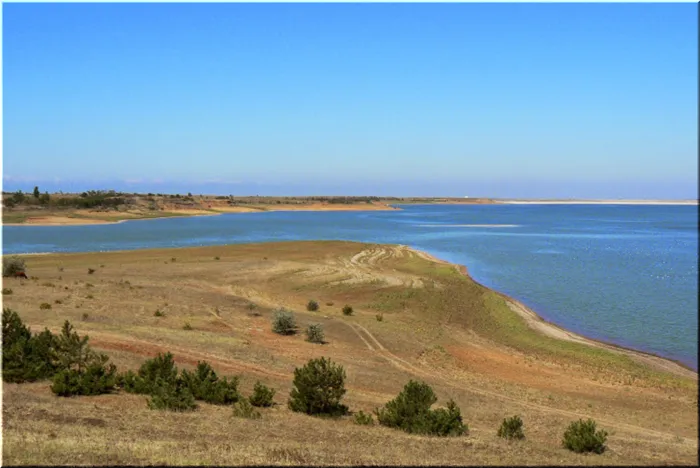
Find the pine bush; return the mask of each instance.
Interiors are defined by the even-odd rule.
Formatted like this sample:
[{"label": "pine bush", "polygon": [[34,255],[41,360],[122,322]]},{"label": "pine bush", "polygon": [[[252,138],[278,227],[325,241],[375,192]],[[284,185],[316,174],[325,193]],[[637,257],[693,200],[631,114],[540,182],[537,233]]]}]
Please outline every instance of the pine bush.
[{"label": "pine bush", "polygon": [[512,440],[513,439],[519,440],[524,438],[523,427],[523,422],[521,418],[517,415],[512,417],[504,419],[497,433],[498,437]]},{"label": "pine bush", "polygon": [[348,410],[347,406],[340,404],[340,400],[345,393],[344,383],[346,376],[342,366],[334,364],[329,358],[311,359],[303,368],[296,368],[294,372],[293,388],[290,394],[288,405],[292,411],[305,413],[311,415],[319,415],[338,416],[347,414]]},{"label": "pine bush", "polygon": [[273,399],[276,392],[275,390],[268,387],[258,381],[255,385],[253,390],[253,394],[249,398],[250,403],[254,406],[259,407],[269,407],[274,404]]},{"label": "pine bush", "polygon": [[581,420],[572,422],[568,427],[564,434],[562,443],[565,448],[577,453],[590,452],[600,454],[606,450],[607,432],[603,430],[596,431],[596,424],[594,420],[590,419],[586,421]]},{"label": "pine bush", "polygon": [[429,409],[438,400],[431,387],[424,383],[411,380],[397,397],[386,404],[384,408],[375,411],[379,423],[385,426],[399,429],[409,433],[443,436],[455,436],[462,435],[468,432],[468,427],[463,423],[460,411],[456,404],[451,399],[447,405],[447,409],[441,408],[434,410]]},{"label": "pine bush", "polygon": [[208,403],[222,405],[234,403],[240,399],[240,395],[237,389],[239,381],[237,377],[220,379],[210,365],[206,362],[199,362],[195,372],[190,372],[183,369],[181,378],[184,383],[189,389],[195,399],[204,401]]}]

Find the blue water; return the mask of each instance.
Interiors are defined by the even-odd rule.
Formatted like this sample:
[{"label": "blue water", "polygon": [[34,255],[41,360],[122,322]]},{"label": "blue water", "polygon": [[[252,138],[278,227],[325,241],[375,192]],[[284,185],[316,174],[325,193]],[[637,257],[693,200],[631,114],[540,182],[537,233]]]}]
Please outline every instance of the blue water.
[{"label": "blue water", "polygon": [[698,212],[695,206],[603,205],[405,205],[401,211],[333,212],[264,212],[201,217],[171,218],[106,225],[45,227],[39,226],[3,226],[3,253],[103,251],[163,247],[178,247],[285,240],[332,239],[382,243],[398,243],[421,249],[447,261],[466,265],[471,275],[478,281],[522,301],[546,319],[583,335],[675,359],[697,370],[698,333]]}]

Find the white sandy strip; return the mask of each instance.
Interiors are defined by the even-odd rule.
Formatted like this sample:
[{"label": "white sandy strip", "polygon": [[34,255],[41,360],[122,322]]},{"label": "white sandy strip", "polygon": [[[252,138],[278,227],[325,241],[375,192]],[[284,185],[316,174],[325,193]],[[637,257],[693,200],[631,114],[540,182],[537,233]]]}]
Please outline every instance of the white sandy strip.
[{"label": "white sandy strip", "polygon": [[553,204],[592,205],[698,205],[698,200],[680,200],[676,201],[654,200],[557,200],[528,201],[518,200],[503,200],[497,202],[504,204],[522,204],[549,205]]},{"label": "white sandy strip", "polygon": [[502,228],[521,227],[521,225],[511,224],[419,224],[415,226],[424,227],[462,227],[485,228]]}]

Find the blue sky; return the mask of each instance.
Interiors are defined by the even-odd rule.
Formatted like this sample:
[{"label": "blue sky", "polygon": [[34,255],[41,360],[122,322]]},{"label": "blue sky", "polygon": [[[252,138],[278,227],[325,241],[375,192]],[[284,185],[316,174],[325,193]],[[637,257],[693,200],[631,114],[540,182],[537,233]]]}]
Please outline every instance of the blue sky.
[{"label": "blue sky", "polygon": [[349,195],[631,198],[697,198],[698,185],[697,137],[698,17],[696,4],[3,4],[3,189],[31,189],[36,184],[49,191],[106,188],[134,191],[214,193],[242,195]]}]

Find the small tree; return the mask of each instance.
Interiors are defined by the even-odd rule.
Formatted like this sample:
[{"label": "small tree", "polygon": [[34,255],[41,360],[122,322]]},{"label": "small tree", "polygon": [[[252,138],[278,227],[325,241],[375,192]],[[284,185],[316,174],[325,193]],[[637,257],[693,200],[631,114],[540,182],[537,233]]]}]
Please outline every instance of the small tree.
[{"label": "small tree", "polygon": [[364,413],[363,411],[360,411],[354,415],[354,422],[359,425],[373,425],[374,421],[371,414]]},{"label": "small tree", "polygon": [[56,372],[57,368],[54,358],[53,351],[55,343],[55,336],[48,330],[38,334],[32,335],[29,329],[22,321],[17,313],[8,308],[4,308],[2,318],[2,377],[5,382],[13,382],[18,383],[35,381],[51,377]]},{"label": "small tree", "polygon": [[253,390],[253,394],[249,398],[250,403],[254,406],[259,407],[269,407],[274,404],[273,399],[274,395],[276,391],[264,385],[258,381],[255,385]]},{"label": "small tree", "polygon": [[294,372],[293,388],[290,394],[288,405],[292,411],[305,413],[311,415],[320,415],[337,416],[347,414],[348,410],[347,406],[341,404],[340,401],[345,392],[344,382],[346,377],[343,367],[335,364],[329,359],[324,358],[310,360],[303,368],[296,368]]},{"label": "small tree", "polygon": [[248,400],[242,398],[237,404],[233,405],[233,416],[248,419],[256,420],[262,417],[261,413],[257,410],[254,407]]},{"label": "small tree", "polygon": [[596,423],[591,419],[584,421],[581,419],[570,424],[564,434],[562,442],[564,447],[576,453],[591,452],[598,454],[602,454],[606,450],[607,432],[603,430],[596,431]]},{"label": "small tree", "polygon": [[35,186],[33,191],[33,195],[35,199],[38,199],[40,196],[40,192],[38,186]]},{"label": "small tree", "polygon": [[184,383],[190,390],[195,399],[214,404],[229,404],[234,403],[239,400],[240,396],[237,388],[238,382],[238,378],[229,378],[220,379],[210,365],[206,362],[199,362],[195,372],[192,373],[183,369],[181,378]]},{"label": "small tree", "polygon": [[283,335],[290,335],[296,333],[296,323],[294,315],[291,311],[287,311],[287,310],[283,308],[276,310],[273,314],[273,321],[272,328],[273,332]]},{"label": "small tree", "polygon": [[183,381],[178,379],[171,382],[157,378],[153,383],[151,397],[148,402],[149,409],[176,411],[180,412],[185,411],[191,411],[197,408],[194,398],[189,388]]},{"label": "small tree", "polygon": [[497,433],[498,437],[509,439],[515,439],[519,440],[524,438],[523,427],[523,422],[521,418],[517,415],[512,417],[504,419]]},{"label": "small tree", "polygon": [[154,358],[147,360],[141,366],[137,375],[131,370],[120,376],[119,381],[120,386],[126,391],[131,393],[144,394],[153,393],[157,386],[161,384],[174,385],[178,376],[178,370],[174,363],[173,355],[169,352],[165,354],[159,354]]},{"label": "small tree", "polygon": [[9,257],[3,256],[3,277],[10,277],[14,276],[18,273],[25,272],[25,262],[22,258],[17,256],[13,256]]},{"label": "small tree", "polygon": [[408,433],[427,434],[442,436],[456,436],[464,434],[469,430],[463,422],[460,411],[456,404],[451,399],[448,403],[446,409],[440,408],[431,412],[430,408],[437,400],[432,388],[424,383],[411,380],[394,400],[389,401],[383,409],[375,411],[379,423],[385,426],[400,429]]},{"label": "small tree", "polygon": [[319,305],[317,301],[313,300],[310,300],[307,305],[307,310],[310,311],[316,311],[319,309]]},{"label": "small tree", "polygon": [[306,331],[307,341],[312,343],[316,343],[323,344],[324,342],[324,334],[323,329],[321,324],[312,324],[307,327]]}]

